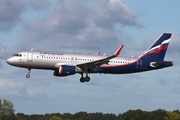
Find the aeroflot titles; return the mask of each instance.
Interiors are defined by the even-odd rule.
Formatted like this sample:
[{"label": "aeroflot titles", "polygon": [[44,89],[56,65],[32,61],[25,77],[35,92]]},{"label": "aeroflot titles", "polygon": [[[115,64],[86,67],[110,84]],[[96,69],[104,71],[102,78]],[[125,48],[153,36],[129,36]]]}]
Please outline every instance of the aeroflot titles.
[{"label": "aeroflot titles", "polygon": [[55,55],[64,55],[62,53],[58,53],[50,52],[40,52],[40,54],[44,54]]}]

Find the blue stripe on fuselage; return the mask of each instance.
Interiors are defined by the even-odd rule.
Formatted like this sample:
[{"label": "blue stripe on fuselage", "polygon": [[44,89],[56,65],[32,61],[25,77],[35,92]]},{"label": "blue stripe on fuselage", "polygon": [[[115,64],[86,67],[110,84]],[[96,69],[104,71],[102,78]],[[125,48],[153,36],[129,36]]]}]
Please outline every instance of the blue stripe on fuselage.
[{"label": "blue stripe on fuselage", "polygon": [[95,71],[89,71],[92,73],[100,73],[115,74],[120,74],[129,73],[133,73],[137,72],[146,71],[152,69],[152,67],[150,67],[149,62],[147,63],[143,63],[141,64],[145,64],[140,67],[142,68],[137,68],[137,62],[134,63],[125,65],[121,65],[110,67],[99,67],[94,70]]}]

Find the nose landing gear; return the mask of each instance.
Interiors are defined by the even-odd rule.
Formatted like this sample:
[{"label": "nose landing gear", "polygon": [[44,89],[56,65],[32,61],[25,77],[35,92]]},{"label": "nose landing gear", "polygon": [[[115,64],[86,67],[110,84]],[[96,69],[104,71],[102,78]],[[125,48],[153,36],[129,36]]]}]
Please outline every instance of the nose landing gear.
[{"label": "nose landing gear", "polygon": [[31,68],[28,68],[28,75],[27,73],[26,78],[30,78],[30,76]]}]

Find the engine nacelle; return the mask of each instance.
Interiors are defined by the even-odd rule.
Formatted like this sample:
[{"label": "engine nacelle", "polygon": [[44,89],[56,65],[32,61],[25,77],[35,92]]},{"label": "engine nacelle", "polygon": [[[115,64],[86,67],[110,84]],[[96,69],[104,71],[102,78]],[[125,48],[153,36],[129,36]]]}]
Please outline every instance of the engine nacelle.
[{"label": "engine nacelle", "polygon": [[75,66],[61,65],[59,68],[59,70],[55,70],[53,74],[55,75],[53,76],[65,76],[72,75],[76,73],[76,66]]}]

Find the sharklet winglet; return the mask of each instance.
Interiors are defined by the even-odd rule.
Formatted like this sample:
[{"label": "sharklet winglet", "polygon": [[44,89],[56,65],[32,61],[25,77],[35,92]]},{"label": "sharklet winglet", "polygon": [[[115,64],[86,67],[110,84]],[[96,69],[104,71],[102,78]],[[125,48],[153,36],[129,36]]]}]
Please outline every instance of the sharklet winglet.
[{"label": "sharklet winglet", "polygon": [[118,49],[114,54],[116,56],[117,56],[121,53],[122,49],[124,46],[125,45],[121,45]]},{"label": "sharklet winglet", "polygon": [[96,55],[100,55],[100,51],[98,52],[97,53]]}]

